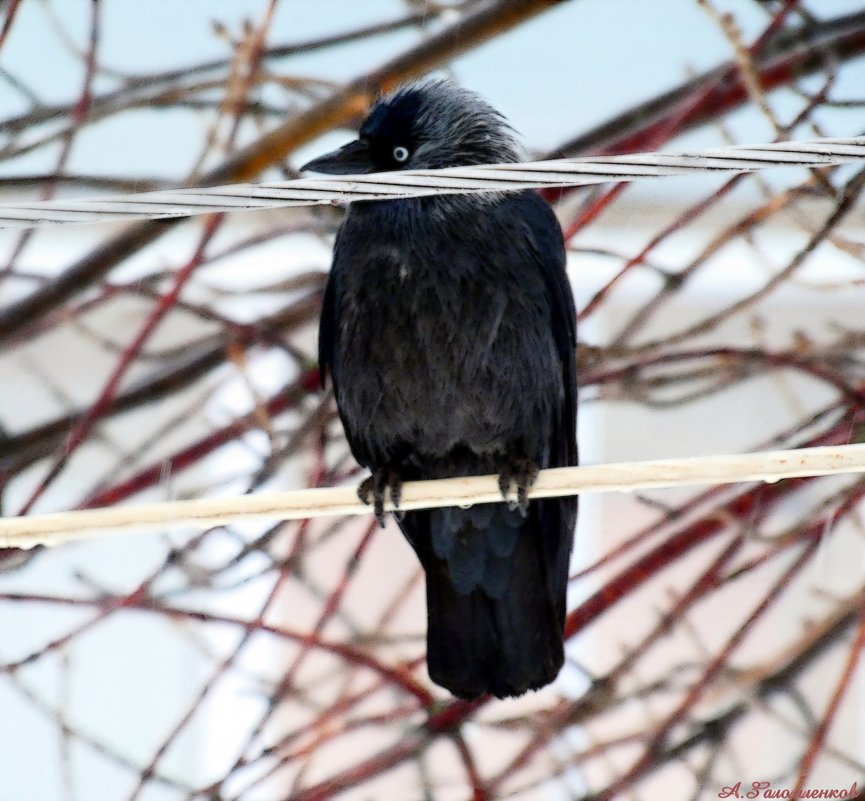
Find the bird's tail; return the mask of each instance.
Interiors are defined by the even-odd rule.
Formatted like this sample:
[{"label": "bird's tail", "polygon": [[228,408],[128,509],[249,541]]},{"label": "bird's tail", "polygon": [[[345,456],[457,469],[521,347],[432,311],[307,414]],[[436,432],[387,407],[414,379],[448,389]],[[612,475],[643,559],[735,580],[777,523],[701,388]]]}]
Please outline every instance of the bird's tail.
[{"label": "bird's tail", "polygon": [[[486,519],[478,519],[483,507],[467,510],[440,510],[407,514],[402,526],[417,550],[426,571],[428,621],[427,656],[430,678],[459,697],[469,699],[488,693],[498,697],[516,696],[554,681],[563,663],[563,624],[568,561],[574,516],[560,506],[562,501],[533,502],[525,519],[502,504],[487,505]],[[454,544],[450,551],[443,554],[442,541]]]}]

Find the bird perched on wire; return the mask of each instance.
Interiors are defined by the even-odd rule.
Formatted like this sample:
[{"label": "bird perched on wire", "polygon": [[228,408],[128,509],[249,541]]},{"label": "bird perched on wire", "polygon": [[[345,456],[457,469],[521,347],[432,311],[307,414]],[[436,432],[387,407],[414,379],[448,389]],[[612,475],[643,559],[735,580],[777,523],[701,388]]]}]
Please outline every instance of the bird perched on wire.
[{"label": "bird perched on wire", "polygon": [[[373,472],[358,491],[384,526],[384,504],[388,496],[397,507],[402,481],[496,473],[506,502],[398,514],[398,523],[426,571],[428,669],[432,680],[462,698],[516,696],[554,681],[563,663],[563,630],[568,567],[576,515],[576,498],[529,501],[526,496],[540,468],[576,465],[575,308],[567,276],[562,231],[548,204],[532,191],[441,196],[352,203],[338,233],[320,324],[319,355],[322,377],[329,368],[341,419],[354,457]],[[445,80],[410,84],[376,102],[355,141],[302,167],[312,172],[351,174],[519,161],[514,134],[504,118],[477,95]]]}]

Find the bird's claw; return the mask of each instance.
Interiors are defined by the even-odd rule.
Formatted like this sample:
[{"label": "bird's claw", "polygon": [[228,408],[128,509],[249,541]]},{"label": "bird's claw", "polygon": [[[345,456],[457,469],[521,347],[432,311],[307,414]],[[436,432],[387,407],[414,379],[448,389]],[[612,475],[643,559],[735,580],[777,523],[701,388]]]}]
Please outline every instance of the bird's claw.
[{"label": "bird's claw", "polygon": [[[523,517],[527,515],[529,503],[528,494],[539,473],[539,466],[534,462],[524,457],[511,456],[505,462],[499,474],[499,488],[504,499],[508,504],[511,510],[518,510]],[[516,487],[516,498],[510,495],[512,486]]]},{"label": "bird's claw", "polygon": [[400,520],[402,516],[399,509],[403,482],[400,475],[395,469],[386,467],[377,469],[359,485],[357,492],[359,498],[365,505],[372,505],[376,519],[381,527],[385,528],[385,503],[389,499],[394,508],[394,514]]}]

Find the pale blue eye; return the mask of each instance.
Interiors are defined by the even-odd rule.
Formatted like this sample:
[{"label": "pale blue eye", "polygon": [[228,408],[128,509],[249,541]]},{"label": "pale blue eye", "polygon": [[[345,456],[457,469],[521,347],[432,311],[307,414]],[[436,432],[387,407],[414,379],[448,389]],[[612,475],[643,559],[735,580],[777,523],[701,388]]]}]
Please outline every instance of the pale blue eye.
[{"label": "pale blue eye", "polygon": [[402,146],[398,146],[393,149],[392,154],[394,160],[399,163],[403,163],[407,161],[410,155],[409,151],[406,147]]}]

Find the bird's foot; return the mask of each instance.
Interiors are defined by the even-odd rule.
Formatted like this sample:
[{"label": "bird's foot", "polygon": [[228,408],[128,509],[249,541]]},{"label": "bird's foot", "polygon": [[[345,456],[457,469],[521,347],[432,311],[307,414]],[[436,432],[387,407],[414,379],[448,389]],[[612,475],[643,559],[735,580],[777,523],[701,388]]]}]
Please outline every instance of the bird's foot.
[{"label": "bird's foot", "polygon": [[[510,455],[505,461],[499,475],[499,487],[503,497],[508,503],[511,510],[518,510],[523,517],[527,515],[529,503],[528,492],[534,483],[539,473],[539,466],[534,462],[524,457],[514,455]],[[516,499],[511,494],[512,486],[516,487]]]},{"label": "bird's foot", "polygon": [[385,525],[385,502],[389,499],[395,509],[394,513],[398,518],[402,516],[399,511],[399,506],[403,482],[399,472],[390,467],[384,467],[375,470],[372,474],[359,485],[357,492],[359,498],[365,505],[373,505],[375,517],[382,529]]}]

